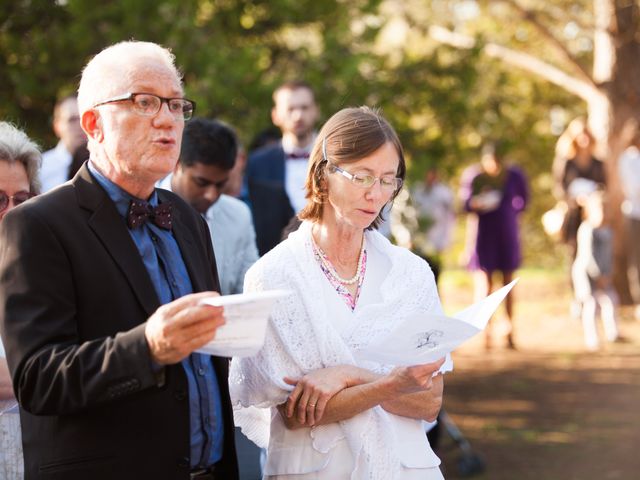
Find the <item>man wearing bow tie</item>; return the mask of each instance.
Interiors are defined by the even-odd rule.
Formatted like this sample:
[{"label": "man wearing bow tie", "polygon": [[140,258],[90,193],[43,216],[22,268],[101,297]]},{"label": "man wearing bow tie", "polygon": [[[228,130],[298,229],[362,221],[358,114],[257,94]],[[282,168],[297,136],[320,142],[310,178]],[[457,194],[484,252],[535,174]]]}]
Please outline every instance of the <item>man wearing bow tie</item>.
[{"label": "man wearing bow tie", "polygon": [[315,136],[315,125],[320,114],[315,102],[314,92],[309,84],[299,81],[294,81],[281,84],[273,94],[274,106],[271,113],[273,123],[282,130],[282,141],[257,151],[249,157],[246,172],[246,180],[253,217],[259,253],[263,255],[280,242],[282,232],[293,216],[303,208],[306,203],[304,186],[306,178],[308,159]]},{"label": "man wearing bow tie", "polygon": [[124,41],[100,52],[83,70],[78,97],[82,127],[89,139],[90,159],[69,184],[30,201],[5,216],[0,232],[0,325],[16,393],[21,409],[26,479],[237,479],[232,416],[227,384],[227,360],[194,353],[213,338],[224,321],[223,309],[199,303],[219,289],[215,260],[205,220],[175,195],[154,189],[155,182],[172,171],[178,159],[184,122],[192,116],[195,104],[184,97],[181,81],[171,52],[153,43]]}]

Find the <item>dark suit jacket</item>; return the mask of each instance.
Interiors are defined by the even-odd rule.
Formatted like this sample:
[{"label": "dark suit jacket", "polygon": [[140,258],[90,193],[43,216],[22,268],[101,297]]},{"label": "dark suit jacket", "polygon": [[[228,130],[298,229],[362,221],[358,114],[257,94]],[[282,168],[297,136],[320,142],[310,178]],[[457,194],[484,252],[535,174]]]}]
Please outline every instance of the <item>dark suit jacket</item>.
[{"label": "dark suit jacket", "polygon": [[[0,325],[16,393],[21,409],[26,479],[188,479],[190,448],[189,408],[186,377],[181,364],[166,367],[164,384],[154,374],[144,333],[144,322],[160,306],[155,290],[124,221],[107,195],[83,166],[71,182],[47,194],[37,197],[6,215],[0,226]],[[214,290],[218,288],[215,260],[206,223],[194,210],[170,192],[159,191],[160,201],[174,203],[174,234],[181,251],[195,291]],[[228,359],[213,358],[223,401],[225,434],[223,478],[237,478],[232,415],[228,393]]]},{"label": "dark suit jacket", "polygon": [[282,232],[294,215],[294,211],[285,189],[285,155],[280,143],[258,150],[249,156],[246,172],[245,172],[250,202],[256,234],[256,241],[260,255],[264,255],[281,241]]}]

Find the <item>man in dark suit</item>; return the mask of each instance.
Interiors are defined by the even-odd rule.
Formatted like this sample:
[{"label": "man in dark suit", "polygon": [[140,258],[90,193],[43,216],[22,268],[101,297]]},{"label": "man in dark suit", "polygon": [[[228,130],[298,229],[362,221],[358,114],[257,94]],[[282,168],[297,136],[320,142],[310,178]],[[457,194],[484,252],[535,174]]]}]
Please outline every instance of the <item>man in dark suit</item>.
[{"label": "man in dark suit", "polygon": [[252,211],[258,248],[261,256],[280,242],[283,229],[287,226],[292,217],[304,207],[306,203],[304,186],[306,177],[308,159],[315,137],[315,127],[319,114],[312,88],[305,82],[296,81],[285,83],[278,87],[273,94],[274,106],[271,113],[273,123],[282,130],[282,140],[257,151],[249,157],[246,172],[246,179],[250,204]]},{"label": "man in dark suit", "polygon": [[70,182],[11,211],[0,226],[0,326],[21,414],[26,479],[237,479],[232,416],[227,383],[227,360],[193,353],[211,339],[224,320],[222,308],[200,304],[218,288],[215,259],[205,221],[190,207],[172,193],[154,188],[155,182],[172,171],[178,158],[184,122],[192,116],[194,103],[184,98],[181,80],[169,51],[157,45],[144,42],[122,42],[100,52],[83,70],[78,99],[83,129],[89,138],[90,159]]}]

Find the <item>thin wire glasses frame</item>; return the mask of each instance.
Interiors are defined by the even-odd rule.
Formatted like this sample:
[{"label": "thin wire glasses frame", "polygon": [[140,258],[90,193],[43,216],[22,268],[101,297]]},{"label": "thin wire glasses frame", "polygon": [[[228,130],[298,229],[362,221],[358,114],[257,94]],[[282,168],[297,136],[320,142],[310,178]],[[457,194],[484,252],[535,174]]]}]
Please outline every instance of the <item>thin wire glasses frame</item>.
[{"label": "thin wire glasses frame", "polygon": [[393,192],[399,191],[403,184],[403,180],[401,178],[392,176],[386,176],[378,177],[367,174],[353,174],[341,168],[329,161],[326,152],[326,139],[323,139],[322,150],[323,158],[327,163],[328,170],[332,173],[337,173],[343,176],[356,186],[363,188],[371,188],[378,180],[382,189],[386,191]]},{"label": "thin wire glasses frame", "polygon": [[94,105],[93,108],[112,103],[127,101],[131,102],[134,111],[139,114],[145,116],[154,116],[159,112],[163,103],[166,103],[172,115],[177,118],[181,118],[186,121],[192,118],[196,105],[194,101],[184,98],[168,98],[145,92],[135,93],[129,92],[124,94],[102,101]]}]

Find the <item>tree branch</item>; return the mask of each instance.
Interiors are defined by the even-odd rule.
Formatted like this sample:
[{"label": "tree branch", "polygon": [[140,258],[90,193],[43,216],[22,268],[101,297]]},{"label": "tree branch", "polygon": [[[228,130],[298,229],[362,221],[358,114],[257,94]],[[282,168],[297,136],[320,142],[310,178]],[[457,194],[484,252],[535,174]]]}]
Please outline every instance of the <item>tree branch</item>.
[{"label": "tree branch", "polygon": [[578,61],[567,48],[565,44],[558,39],[538,18],[535,12],[522,7],[516,0],[498,0],[506,3],[512,8],[517,11],[522,18],[533,26],[541,35],[547,39],[564,58],[569,64],[573,66],[583,81],[590,83],[594,87],[598,88],[591,75]]},{"label": "tree branch", "polygon": [[[500,59],[505,62],[535,74],[542,78],[563,88],[569,92],[578,96],[588,103],[594,95],[598,95],[599,91],[593,82],[588,82],[570,75],[560,69],[529,54],[521,52],[493,43],[488,43],[484,45],[483,51],[487,56]],[[453,32],[443,27],[432,25],[429,29],[429,35],[438,42],[460,48],[472,48],[476,43],[473,37]]]}]

